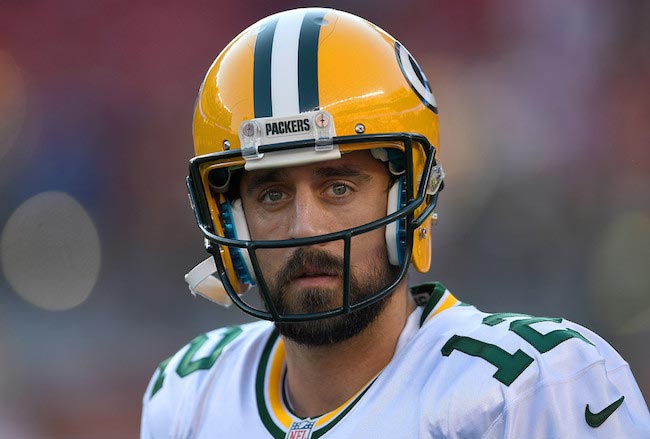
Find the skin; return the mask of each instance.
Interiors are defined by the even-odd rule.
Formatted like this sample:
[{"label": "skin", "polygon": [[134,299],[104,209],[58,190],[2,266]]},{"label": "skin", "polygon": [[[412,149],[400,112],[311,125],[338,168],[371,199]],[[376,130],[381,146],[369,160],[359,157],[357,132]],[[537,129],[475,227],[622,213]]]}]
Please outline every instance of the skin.
[{"label": "skin", "polygon": [[[289,239],[321,235],[363,224],[385,216],[390,175],[384,164],[375,159],[366,150],[342,155],[342,159],[288,168],[244,172],[240,187],[243,206],[252,239]],[[372,322],[356,334],[345,339],[318,345],[300,342],[285,336],[288,393],[296,414],[302,417],[315,417],[339,407],[366,384],[391,361],[400,333],[415,305],[403,281],[387,299]],[[305,311],[306,306],[330,308],[341,304],[342,277],[333,270],[324,270],[314,266],[304,266],[292,275],[282,289],[282,299],[278,299],[280,292],[271,290],[274,300],[281,300],[293,312]],[[367,285],[378,273],[390,270],[386,256],[384,228],[353,238],[351,249],[352,273],[361,283]],[[258,258],[266,279],[275,279],[297,248],[260,250]],[[336,258],[343,258],[343,241],[334,241],[310,246],[306,250],[329,254]],[[318,293],[319,305],[306,305],[304,297]],[[324,330],[329,329],[330,319],[308,322]]]}]

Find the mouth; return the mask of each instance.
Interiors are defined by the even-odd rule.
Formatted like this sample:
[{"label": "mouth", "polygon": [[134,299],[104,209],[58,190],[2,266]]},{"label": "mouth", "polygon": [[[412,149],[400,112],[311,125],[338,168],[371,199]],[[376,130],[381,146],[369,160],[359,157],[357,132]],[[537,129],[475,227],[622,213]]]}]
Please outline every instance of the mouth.
[{"label": "mouth", "polygon": [[293,278],[296,279],[300,278],[321,277],[338,276],[338,273],[334,270],[319,267],[311,266],[306,266],[299,270]]},{"label": "mouth", "polygon": [[329,287],[338,282],[339,280],[339,274],[334,270],[330,270],[317,267],[305,267],[292,277],[292,282],[297,286],[314,288],[321,287]]}]

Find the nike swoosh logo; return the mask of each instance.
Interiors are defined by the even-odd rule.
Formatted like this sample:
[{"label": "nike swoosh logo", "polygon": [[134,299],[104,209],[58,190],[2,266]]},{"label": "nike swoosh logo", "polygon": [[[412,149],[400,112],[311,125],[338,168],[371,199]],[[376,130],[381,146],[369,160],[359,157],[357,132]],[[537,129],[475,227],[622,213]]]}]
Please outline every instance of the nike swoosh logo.
[{"label": "nike swoosh logo", "polygon": [[623,402],[624,400],[624,396],[621,396],[621,398],[612,403],[599,412],[593,413],[590,411],[589,404],[586,405],[585,412],[585,418],[588,425],[594,428],[598,427],[604,423],[612,413],[614,413]]}]

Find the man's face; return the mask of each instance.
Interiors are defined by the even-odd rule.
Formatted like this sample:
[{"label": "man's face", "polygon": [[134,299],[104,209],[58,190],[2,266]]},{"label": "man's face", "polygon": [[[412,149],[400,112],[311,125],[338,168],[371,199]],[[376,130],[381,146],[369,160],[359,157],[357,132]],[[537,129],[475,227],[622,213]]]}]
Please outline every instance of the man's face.
[{"label": "man's face", "polygon": [[[342,155],[342,159],[295,167],[245,172],[241,182],[240,191],[251,238],[256,240],[295,239],[331,233],[368,223],[386,216],[390,175],[385,165],[372,157],[367,150]],[[258,250],[257,255],[261,270],[278,312],[297,314],[329,310],[342,305],[344,243],[339,240],[304,247]],[[389,266],[383,227],[353,238],[350,250],[351,262],[351,304],[385,287],[395,276],[396,267]],[[351,314],[312,322],[278,324],[279,329],[287,336],[305,344],[329,344],[351,337],[370,324],[383,308],[384,300]]]}]

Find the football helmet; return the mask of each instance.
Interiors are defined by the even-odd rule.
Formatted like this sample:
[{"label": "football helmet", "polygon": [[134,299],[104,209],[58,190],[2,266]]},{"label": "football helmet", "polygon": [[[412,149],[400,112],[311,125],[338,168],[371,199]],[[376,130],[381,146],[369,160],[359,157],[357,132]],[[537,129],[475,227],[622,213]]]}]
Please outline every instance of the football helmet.
[{"label": "football helmet", "polygon": [[[392,292],[405,275],[410,263],[420,272],[428,272],[431,262],[430,225],[438,194],[443,186],[444,174],[435,157],[439,141],[437,106],[427,79],[415,60],[403,45],[377,26],[352,14],[330,9],[304,8],[279,13],[263,19],[243,31],[220,53],[209,69],[200,87],[194,113],[193,136],[196,156],[191,159],[187,181],[190,198],[207,250],[212,256],[185,277],[191,289],[219,303],[225,303],[223,292],[244,311],[256,317],[277,321],[304,321],[348,313],[376,302]],[[237,173],[260,169],[294,166],[337,159],[344,153],[368,149],[375,158],[384,162],[395,178],[390,189],[386,216],[375,221],[325,235],[283,240],[251,240],[242,204],[238,198]],[[344,242],[343,304],[335,309],[305,314],[281,314],[274,307],[256,253],[264,249],[308,246],[336,240]],[[350,301],[350,249],[352,237],[385,227],[388,261],[398,267],[396,278],[382,289],[371,293],[355,304]],[[243,296],[254,285],[258,286],[257,305]]]}]

